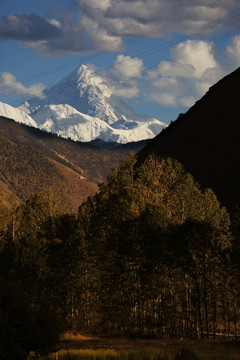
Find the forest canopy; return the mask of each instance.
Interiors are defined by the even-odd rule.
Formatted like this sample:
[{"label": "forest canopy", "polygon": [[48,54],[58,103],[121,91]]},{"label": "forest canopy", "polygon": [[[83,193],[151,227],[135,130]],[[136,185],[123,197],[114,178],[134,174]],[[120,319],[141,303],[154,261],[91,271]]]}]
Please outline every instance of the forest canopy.
[{"label": "forest canopy", "polygon": [[[215,336],[220,332],[226,335],[238,333],[239,292],[239,268],[237,260],[239,226],[238,217],[235,215],[234,232],[227,210],[221,206],[213,192],[209,189],[202,191],[191,175],[186,173],[180,163],[170,158],[162,159],[150,157],[137,169],[135,155],[129,154],[119,167],[112,169],[107,178],[107,183],[100,185],[98,192],[87,199],[79,208],[78,216],[64,212],[58,204],[53,192],[38,193],[16,209],[8,209],[0,198],[1,215],[0,242],[1,279],[11,288],[21,289],[21,299],[31,319],[29,327],[42,313],[44,326],[52,335],[48,343],[40,327],[38,334],[40,344],[36,345],[35,339],[26,345],[19,336],[19,349],[44,353],[53,347],[62,332],[68,330],[143,336],[166,336],[188,338]],[[7,334],[14,330],[0,316],[0,321],[7,329]],[[10,314],[14,307],[8,306],[6,311]],[[4,337],[0,337],[0,350],[4,341]]]}]

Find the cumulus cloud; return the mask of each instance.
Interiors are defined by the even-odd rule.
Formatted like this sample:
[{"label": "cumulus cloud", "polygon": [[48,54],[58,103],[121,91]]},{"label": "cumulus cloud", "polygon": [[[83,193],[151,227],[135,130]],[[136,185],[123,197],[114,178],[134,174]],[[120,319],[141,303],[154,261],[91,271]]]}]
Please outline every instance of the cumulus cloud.
[{"label": "cumulus cloud", "polygon": [[82,26],[72,21],[72,14],[65,12],[59,15],[61,19],[57,19],[52,18],[48,21],[60,30],[62,36],[55,38],[47,38],[37,41],[27,41],[20,43],[24,46],[31,46],[38,55],[49,57],[54,57],[65,56],[71,54],[83,54],[94,49],[87,39],[86,39],[84,30]]},{"label": "cumulus cloud", "polygon": [[[184,106],[189,107],[193,105],[196,100],[200,98],[208,91],[209,87],[218,81],[223,77],[240,66],[240,36],[235,36],[229,42],[228,46],[220,52],[215,51],[215,46],[212,42],[199,40],[188,40],[179,44],[171,50],[172,59],[168,61],[163,61],[153,70],[147,71],[147,77],[149,84],[149,99],[162,105],[167,106]],[[224,61],[222,61],[222,53],[224,53]]]},{"label": "cumulus cloud", "polygon": [[112,74],[116,77],[122,79],[126,79],[130,77],[137,77],[137,78],[142,76],[142,72],[144,67],[143,62],[143,60],[137,57],[133,58],[129,56],[125,56],[123,54],[119,55],[118,55],[114,64]]},{"label": "cumulus cloud", "polygon": [[179,76],[185,78],[191,78],[195,77],[195,71],[196,73],[195,67],[191,64],[185,64],[178,62],[163,61],[159,63],[157,70],[157,73],[156,70],[153,74],[150,70],[149,76],[155,76],[159,74],[166,77],[170,77],[174,76],[175,77]]},{"label": "cumulus cloud", "polygon": [[10,73],[8,72],[3,72],[1,73],[0,74],[0,93],[9,94],[17,94],[23,96],[28,95],[35,96],[39,98],[43,98],[45,97],[44,93],[45,87],[45,85],[40,83],[32,85],[28,87],[25,87],[21,82],[17,81],[16,77]]},{"label": "cumulus cloud", "polygon": [[169,1],[165,0],[104,0],[100,1],[94,0],[87,1],[83,0],[77,0],[78,8],[90,18],[95,19],[101,27],[106,29],[111,34],[119,36],[129,36],[131,37],[138,36],[144,33],[146,37],[158,37],[170,32],[179,32],[190,35],[201,27],[205,32],[212,33],[227,25],[218,20],[224,16],[227,21],[227,17],[232,8],[238,4],[235,0],[217,2],[211,2],[204,0],[200,0],[197,2],[189,0],[184,0],[180,3],[176,0]]},{"label": "cumulus cloud", "polygon": [[236,67],[240,66],[240,35],[236,36],[232,39],[227,47],[227,62],[228,66]]},{"label": "cumulus cloud", "polygon": [[123,49],[123,43],[121,37],[117,36],[114,35],[110,33],[103,27],[96,20],[83,15],[80,22],[85,34],[88,34],[95,49],[103,49],[110,52],[119,50]]},{"label": "cumulus cloud", "polygon": [[232,29],[238,26],[238,13],[231,12],[237,5],[237,0],[223,0],[219,2],[204,0],[193,1],[189,0],[170,0],[76,0],[76,12],[72,14],[66,11],[58,12],[48,20],[33,14],[29,15],[20,14],[12,15],[6,15],[0,19],[0,40],[14,40],[21,41],[23,45],[32,47],[38,54],[46,56],[64,56],[68,54],[83,54],[87,52],[100,50],[111,51],[123,51],[125,38],[148,37],[161,37],[167,34],[178,33],[198,37],[215,33],[221,29]]},{"label": "cumulus cloud", "polygon": [[223,75],[223,71],[215,57],[214,45],[212,42],[199,40],[187,40],[187,41],[180,43],[171,50],[172,57],[172,61],[164,61],[160,62],[157,68],[154,72],[149,71],[149,79],[153,79],[151,83],[152,83],[153,88],[150,94],[151,99],[163,105],[174,106],[182,105],[185,106],[190,106],[207,91],[210,86],[220,79]]},{"label": "cumulus cloud", "polygon": [[113,93],[121,97],[128,98],[138,97],[140,91],[140,87],[138,79],[141,79],[144,68],[143,60],[137,57],[132,58],[132,57],[121,54],[117,56],[117,57],[112,68],[108,69],[108,71],[104,72],[102,76],[106,85],[110,88]]},{"label": "cumulus cloud", "polygon": [[176,106],[178,105],[176,101],[176,96],[173,95],[173,94],[161,92],[153,92],[151,95],[151,100],[154,102],[156,102],[162,105],[171,106]]},{"label": "cumulus cloud", "polygon": [[114,94],[120,97],[125,98],[135,98],[139,96],[140,90],[139,84],[135,81],[130,81],[132,82],[124,83],[116,83],[111,87]]},{"label": "cumulus cloud", "polygon": [[97,9],[97,11],[105,11],[109,8],[111,4],[111,0],[88,0],[87,2],[84,0],[78,0],[77,2],[80,7],[86,11],[88,10],[90,11],[93,9],[95,9],[94,13]]},{"label": "cumulus cloud", "polygon": [[31,47],[39,55],[54,57],[68,55],[69,53],[76,54],[83,53],[90,50],[90,46],[84,37],[84,32],[81,26],[72,22],[70,15],[66,13],[62,15],[61,20],[59,20],[52,18],[47,20],[34,14],[27,15],[19,13],[15,15],[6,15],[0,19],[0,41],[7,40],[15,40],[20,41],[21,45],[25,47]]},{"label": "cumulus cloud", "polygon": [[[95,69],[93,70],[99,74],[102,83],[108,87],[113,93],[124,98],[135,98],[139,96],[144,96],[146,100],[156,102],[164,106],[181,106],[190,107],[198,99],[203,96],[210,86],[240,65],[240,36],[235,36],[229,42],[225,49],[222,50],[225,56],[222,63],[222,53],[215,51],[215,46],[213,42],[200,40],[188,40],[177,45],[171,49],[171,59],[160,62],[154,69],[148,70],[144,65],[143,60],[137,57],[132,57],[121,54],[117,56],[112,67],[104,71]],[[26,87],[11,74],[6,72],[0,74],[0,92],[16,93],[22,95],[38,96],[39,98],[44,97],[44,84],[38,84]]]},{"label": "cumulus cloud", "polygon": [[[147,71],[144,65],[143,60],[137,57],[133,58],[122,54],[117,56],[113,68],[106,73],[105,80],[115,94],[129,98],[138,96],[140,93],[144,93],[145,98],[165,106],[190,106],[207,91],[209,87],[221,78],[226,72],[220,65],[216,57],[215,45],[211,41],[195,40],[189,40],[180,43],[171,50],[171,60],[167,61],[161,61],[155,69]],[[236,41],[232,40],[228,51],[230,55],[232,46],[238,47],[238,38]]]},{"label": "cumulus cloud", "polygon": [[37,55],[49,57],[59,57],[66,56],[70,54],[84,54],[89,51],[93,49],[88,43],[85,39],[80,37],[78,32],[74,29],[69,29],[69,31],[63,35],[62,39],[48,40],[43,40],[31,42],[22,42],[21,45],[25,47],[31,47],[35,51]]},{"label": "cumulus cloud", "polygon": [[212,42],[195,40],[188,40],[179,44],[172,50],[172,56],[175,61],[181,65],[189,65],[193,67],[195,71],[193,75],[197,78],[201,77],[206,70],[210,68],[215,68],[217,64],[215,60],[213,52],[214,52],[214,46]]},{"label": "cumulus cloud", "polygon": [[213,42],[200,40],[188,40],[177,45],[171,51],[171,60],[165,61],[161,61],[155,69],[147,71],[147,80],[149,84],[149,90],[147,95],[150,100],[165,106],[182,106],[189,107],[193,105],[195,101],[202,97],[208,91],[209,87],[213,85],[223,77],[240,66],[240,36],[238,35],[231,39],[226,47],[220,51],[215,51],[215,46]]},{"label": "cumulus cloud", "polygon": [[186,107],[191,107],[194,103],[196,101],[196,97],[192,96],[194,95],[190,95],[188,96],[184,96],[178,99],[178,101],[177,105],[183,106]]},{"label": "cumulus cloud", "polygon": [[51,39],[61,37],[62,33],[58,26],[53,21],[49,22],[42,18],[34,14],[28,15],[20,13],[14,15],[6,15],[0,18],[0,40],[9,40],[32,41],[36,41],[45,39]]},{"label": "cumulus cloud", "polygon": [[144,65],[143,60],[137,57],[126,56],[122,54],[117,56],[112,68],[105,71],[103,76],[104,82],[115,94],[125,98],[133,98],[139,96],[144,96],[146,100],[158,103],[164,106],[180,106],[189,107],[193,105],[195,101],[202,97],[208,91],[209,87],[240,65],[240,36],[236,36],[229,41],[229,43],[223,51],[226,60],[222,63],[222,52],[216,51],[214,42],[199,40],[187,40],[177,45],[171,49],[171,59],[167,61],[161,61],[154,69],[148,70]]}]

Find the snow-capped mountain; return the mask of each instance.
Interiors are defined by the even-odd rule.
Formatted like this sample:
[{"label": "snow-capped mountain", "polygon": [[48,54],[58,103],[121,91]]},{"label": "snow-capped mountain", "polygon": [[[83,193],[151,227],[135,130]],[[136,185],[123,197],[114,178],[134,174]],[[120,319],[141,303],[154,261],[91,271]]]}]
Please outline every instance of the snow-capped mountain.
[{"label": "snow-capped mountain", "polygon": [[17,122],[25,124],[30,126],[37,127],[38,127],[37,123],[28,115],[23,111],[19,109],[13,107],[5,103],[0,102],[0,116],[1,116],[15,120]]},{"label": "snow-capped mountain", "polygon": [[153,137],[150,127],[155,125],[149,123],[149,127],[144,124],[145,123],[135,125],[131,128],[124,128],[124,119],[122,122],[121,128],[108,125],[107,123],[96,117],[93,117],[79,112],[70,105],[65,104],[63,105],[48,105],[34,115],[34,118],[39,128],[55,133],[56,133],[62,137],[68,137],[76,141],[88,142],[94,139],[100,138],[105,141],[112,141],[121,143],[125,143],[133,141],[137,141],[142,138],[142,136],[149,138]]},{"label": "snow-capped mountain", "polygon": [[107,141],[114,141],[122,143],[152,138],[160,132],[167,125],[157,119],[138,115],[129,105],[112,93],[109,87],[104,83],[104,79],[100,76],[95,74],[94,70],[84,65],[83,65],[45,92],[46,96],[44,99],[33,98],[21,105],[18,109],[29,115],[37,124],[39,128],[56,133],[63,137],[68,137],[74,140],[85,141],[90,141],[98,138]]}]

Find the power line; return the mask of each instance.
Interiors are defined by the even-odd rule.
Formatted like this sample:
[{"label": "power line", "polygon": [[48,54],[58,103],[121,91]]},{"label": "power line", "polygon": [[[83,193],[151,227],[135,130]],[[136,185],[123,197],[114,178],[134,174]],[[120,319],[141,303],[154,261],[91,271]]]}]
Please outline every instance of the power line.
[{"label": "power line", "polygon": [[[209,10],[203,9],[197,12],[195,10],[188,14],[179,17],[176,21],[172,21],[168,23],[163,26],[157,27],[147,32],[143,32],[138,36],[133,39],[129,39],[125,41],[125,45],[129,45],[145,38],[146,37],[150,37],[160,31],[165,31],[169,28],[173,27],[181,22],[186,19],[190,19],[195,16],[200,15],[207,12]],[[71,62],[51,69],[22,79],[19,79],[18,82],[27,82],[39,79],[47,76],[74,66],[80,63],[80,59]],[[117,50],[121,50],[122,45],[118,45],[98,51],[93,54],[88,55],[82,58],[81,59],[81,63],[84,62],[90,61],[100,56],[102,56],[110,52],[117,52]],[[219,0],[211,3],[211,4],[207,5],[212,8],[224,1],[223,0]],[[3,88],[8,89],[14,86],[15,82],[7,86],[9,87],[0,87],[1,91]],[[168,44],[165,45],[168,46]],[[167,42],[170,43],[172,42]]]},{"label": "power line", "polygon": [[[140,53],[136,55],[139,57],[144,58],[162,50],[168,47],[178,43],[182,41],[186,40],[186,36],[181,36],[176,39],[172,40],[146,51]],[[233,13],[219,19],[214,23],[207,26],[202,27],[197,31],[193,32],[190,36],[194,36],[198,35],[203,32],[208,30],[218,24],[224,21],[232,19],[240,14]],[[71,86],[73,82],[69,80],[69,82],[59,86],[55,86],[47,91],[47,94],[51,94],[55,92]],[[228,37],[233,34],[232,30],[225,33],[217,36],[212,41],[218,42]],[[177,56],[171,58],[175,60],[186,56],[192,52],[198,51],[201,48],[203,48],[208,45],[204,45],[204,46]],[[110,71],[114,66],[101,70],[95,73],[96,76],[105,74]],[[128,76],[121,80],[121,82],[125,82],[125,81],[133,79],[139,76],[139,72],[130,77]],[[155,65],[146,68],[142,72],[142,74],[157,67],[159,65]],[[66,100],[67,101],[72,99],[76,99],[75,98],[70,98]],[[28,99],[24,98],[23,99]]]},{"label": "power line", "polygon": [[[175,60],[186,56],[199,50],[203,48],[209,45],[204,45],[202,46],[197,48],[190,51],[187,51],[180,56],[175,56],[174,58]],[[67,103],[71,101],[79,98],[79,96],[74,96],[76,97],[73,97],[66,99],[65,103]],[[172,110],[174,111],[155,112],[155,114],[161,114],[173,112],[175,112],[178,110]],[[146,72],[153,69],[157,67],[156,65],[153,66],[148,68],[143,71]],[[217,41],[223,40],[223,36],[219,36],[216,40]],[[148,116],[151,117],[151,114],[144,114],[144,116]],[[123,79],[123,82],[130,79],[131,78],[125,78],[127,79]],[[228,33],[230,32],[226,33],[224,37],[225,37],[230,34]],[[65,86],[62,88],[70,86],[68,85],[69,86]],[[134,78],[134,76],[130,77],[133,78]],[[56,90],[57,92],[57,89]]]}]

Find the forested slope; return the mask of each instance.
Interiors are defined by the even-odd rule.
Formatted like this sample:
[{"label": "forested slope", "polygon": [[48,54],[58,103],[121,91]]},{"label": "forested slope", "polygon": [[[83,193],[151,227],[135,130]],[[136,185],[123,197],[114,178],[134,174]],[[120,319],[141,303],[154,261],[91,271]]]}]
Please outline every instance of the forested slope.
[{"label": "forested slope", "polygon": [[98,184],[106,181],[106,175],[113,166],[117,166],[120,160],[127,151],[115,151],[100,149],[94,146],[76,142],[53,135],[34,128],[22,125],[8,119],[0,118],[0,189],[6,198],[13,193],[20,202],[35,194],[38,191],[43,191],[48,188],[52,188],[57,196],[60,196],[62,202],[67,209],[73,208],[76,211],[83,200],[89,195],[98,190]]},{"label": "forested slope", "polygon": [[14,194],[19,202],[27,200],[31,196],[40,191],[51,189],[62,204],[67,209],[77,210],[80,203],[92,192],[97,191],[97,185],[83,177],[71,169],[53,160],[41,152],[28,145],[16,144],[0,136],[0,170],[1,190],[7,201]]},{"label": "forested slope", "polygon": [[38,129],[14,122],[13,120],[7,119],[0,117],[0,136],[5,137],[15,143],[20,144],[29,145],[36,149],[41,150],[43,153],[57,161],[72,168],[81,174],[83,172],[85,176],[90,178],[93,182],[100,183],[106,179],[107,172],[114,166],[118,165],[119,160],[124,156],[121,152],[110,151],[79,142],[75,142],[71,140],[58,137],[58,136]]}]

